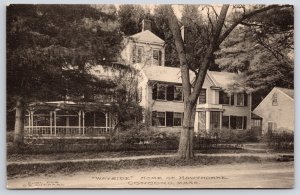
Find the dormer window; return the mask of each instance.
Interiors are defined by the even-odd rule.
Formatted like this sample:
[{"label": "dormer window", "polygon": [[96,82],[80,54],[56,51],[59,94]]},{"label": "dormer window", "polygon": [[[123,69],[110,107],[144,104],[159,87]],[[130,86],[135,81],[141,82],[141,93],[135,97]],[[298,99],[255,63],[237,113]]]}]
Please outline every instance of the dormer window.
[{"label": "dormer window", "polygon": [[158,65],[161,66],[161,55],[162,55],[161,51],[157,49],[153,49],[153,63],[154,65]]}]

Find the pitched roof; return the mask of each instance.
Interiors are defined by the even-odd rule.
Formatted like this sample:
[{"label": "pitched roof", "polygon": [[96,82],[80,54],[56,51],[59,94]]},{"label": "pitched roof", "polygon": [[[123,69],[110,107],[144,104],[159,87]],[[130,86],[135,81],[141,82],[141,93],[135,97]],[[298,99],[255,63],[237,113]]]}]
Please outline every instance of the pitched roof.
[{"label": "pitched roof", "polygon": [[222,72],[211,71],[207,71],[207,74],[211,79],[216,87],[220,87],[225,89],[227,88],[235,82],[237,78],[237,74],[236,73]]},{"label": "pitched roof", "polygon": [[293,99],[294,99],[294,90],[292,89],[278,87],[274,87],[278,89]]},{"label": "pitched roof", "polygon": [[[147,78],[149,80],[165,82],[176,83],[182,83],[181,76],[180,68],[176,67],[159,66],[153,65],[148,65],[141,68],[140,68]],[[190,80],[192,81],[194,78],[195,77],[193,73],[190,70]]]},{"label": "pitched roof", "polygon": [[160,38],[150,31],[149,30],[145,30],[145,31],[140,32],[130,36],[132,38],[136,41],[141,42],[147,42],[151,43],[164,44],[165,42]]},{"label": "pitched roof", "polygon": [[[147,65],[142,67],[137,65],[136,69],[141,69],[147,78],[147,79],[157,81],[165,82],[178,83],[182,83],[181,76],[180,68],[176,67],[159,66],[153,65]],[[225,72],[207,71],[207,74],[212,81],[215,87],[227,88],[229,85],[233,84],[236,80],[237,74],[233,73]],[[195,78],[195,74],[191,71],[190,72],[190,81],[193,82]]]}]

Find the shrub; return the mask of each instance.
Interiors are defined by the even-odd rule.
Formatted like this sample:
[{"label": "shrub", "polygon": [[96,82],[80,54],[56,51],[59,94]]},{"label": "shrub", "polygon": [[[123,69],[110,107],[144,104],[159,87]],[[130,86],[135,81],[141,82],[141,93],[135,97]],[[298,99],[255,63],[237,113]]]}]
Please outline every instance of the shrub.
[{"label": "shrub", "polygon": [[274,149],[279,150],[293,150],[294,148],[294,133],[290,131],[284,130],[280,131],[274,132],[267,134],[267,140],[268,146]]}]

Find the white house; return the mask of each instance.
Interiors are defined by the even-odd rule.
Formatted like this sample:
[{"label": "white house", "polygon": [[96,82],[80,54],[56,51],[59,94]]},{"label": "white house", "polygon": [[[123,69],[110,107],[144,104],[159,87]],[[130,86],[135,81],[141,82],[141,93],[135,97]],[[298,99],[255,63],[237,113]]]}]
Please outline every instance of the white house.
[{"label": "white house", "polygon": [[[151,32],[151,22],[143,20],[143,31],[127,38],[125,42],[125,47],[122,53],[123,60],[140,70],[138,86],[140,99],[140,105],[152,114],[153,124],[163,129],[179,129],[178,127],[182,126],[182,122],[184,109],[181,77],[180,68],[170,67],[165,66],[164,60],[165,58],[165,52],[164,41]],[[251,94],[248,94],[241,90],[237,91],[228,92],[228,87],[235,82],[236,73],[208,71],[196,108],[194,127],[195,132],[206,131],[213,129],[227,128],[236,129],[251,129]],[[193,72],[190,72],[191,78],[192,83],[195,76]]]},{"label": "white house", "polygon": [[294,89],[288,89],[284,88],[274,87],[271,91],[254,110],[253,113],[254,113],[262,118],[262,126],[263,134],[272,131],[279,131],[283,130],[287,131],[294,131],[295,116],[294,105],[295,107],[294,94]]}]

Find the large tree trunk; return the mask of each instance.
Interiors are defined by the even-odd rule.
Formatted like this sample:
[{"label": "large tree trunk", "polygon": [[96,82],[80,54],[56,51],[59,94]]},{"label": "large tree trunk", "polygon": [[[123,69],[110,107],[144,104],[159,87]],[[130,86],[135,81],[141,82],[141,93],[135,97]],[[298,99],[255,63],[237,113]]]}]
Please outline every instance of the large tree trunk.
[{"label": "large tree trunk", "polygon": [[178,156],[181,158],[186,159],[190,159],[194,157],[193,150],[193,124],[192,122],[193,108],[189,102],[185,102],[185,106],[183,123],[183,127],[181,131],[180,141],[179,143]]},{"label": "large tree trunk", "polygon": [[18,147],[20,147],[24,142],[24,123],[25,111],[24,102],[22,98],[20,97],[18,97],[16,103],[16,110],[15,119],[14,136],[14,145]]}]

